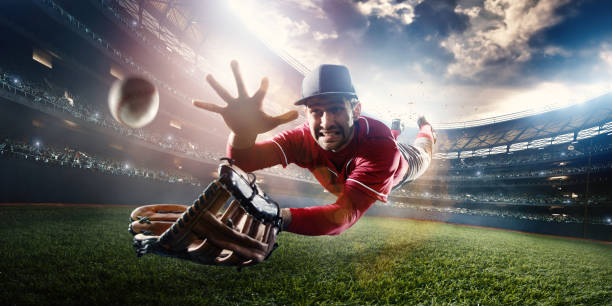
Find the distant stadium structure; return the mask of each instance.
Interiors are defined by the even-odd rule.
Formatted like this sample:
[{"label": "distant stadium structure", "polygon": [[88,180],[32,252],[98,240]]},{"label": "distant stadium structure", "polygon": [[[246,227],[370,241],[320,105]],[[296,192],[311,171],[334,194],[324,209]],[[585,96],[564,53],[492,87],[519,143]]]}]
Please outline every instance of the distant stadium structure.
[{"label": "distant stadium structure", "polygon": [[466,123],[453,126],[466,126],[455,128],[439,129],[439,140],[431,169],[419,180],[395,193],[394,200],[402,205],[407,203],[464,209],[468,214],[479,211],[502,216],[514,216],[542,220],[583,225],[583,235],[588,235],[588,225],[599,224],[610,234],[612,210],[612,194],[609,190],[612,174],[612,94],[607,94],[590,101],[564,108],[529,116],[505,120],[494,118],[482,121],[489,123],[477,125]]}]

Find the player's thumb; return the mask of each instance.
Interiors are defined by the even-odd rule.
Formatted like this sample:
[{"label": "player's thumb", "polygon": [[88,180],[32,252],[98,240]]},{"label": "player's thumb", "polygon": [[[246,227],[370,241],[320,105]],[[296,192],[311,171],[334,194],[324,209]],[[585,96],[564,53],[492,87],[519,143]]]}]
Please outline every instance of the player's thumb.
[{"label": "player's thumb", "polygon": [[281,125],[290,122],[298,118],[298,113],[296,110],[292,110],[278,116],[272,117],[275,119],[277,127],[279,125]]},{"label": "player's thumb", "polygon": [[211,103],[204,102],[200,101],[194,100],[192,102],[194,106],[195,106],[202,109],[221,114],[224,110],[224,108]]}]

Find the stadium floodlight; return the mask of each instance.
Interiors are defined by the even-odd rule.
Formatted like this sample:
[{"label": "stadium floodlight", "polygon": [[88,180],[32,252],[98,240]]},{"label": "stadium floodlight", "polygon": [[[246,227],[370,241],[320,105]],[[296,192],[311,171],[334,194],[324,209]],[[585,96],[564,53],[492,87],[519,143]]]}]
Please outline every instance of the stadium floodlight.
[{"label": "stadium floodlight", "polygon": [[554,144],[558,144],[565,143],[573,141],[574,135],[573,131],[572,133],[563,134],[561,135],[554,136],[551,143],[554,145]]},{"label": "stadium floodlight", "polygon": [[528,143],[528,148],[542,148],[551,144],[552,138],[550,137],[546,138],[545,138],[533,140]]},{"label": "stadium floodlight", "polygon": [[511,144],[509,150],[511,152],[517,151],[524,150],[528,148],[528,142],[522,142],[518,143]]},{"label": "stadium floodlight", "polygon": [[475,150],[474,152],[474,156],[485,156],[490,154],[490,148],[485,148],[483,149]]},{"label": "stadium floodlight", "polygon": [[473,157],[474,153],[473,151],[463,151],[461,152],[460,153],[460,158],[465,159],[463,158],[468,158]]},{"label": "stadium floodlight", "polygon": [[501,145],[503,146],[499,146],[491,148],[490,153],[488,154],[494,155],[492,154],[497,154],[506,153],[507,149],[507,146],[505,145]]},{"label": "stadium floodlight", "polygon": [[439,152],[434,154],[434,159],[454,159],[458,158],[458,152],[445,152],[447,153],[441,152]]},{"label": "stadium floodlight", "polygon": [[577,136],[576,139],[579,140],[585,139],[588,138],[593,137],[599,134],[599,128],[600,127],[597,126],[593,127],[579,131]]}]

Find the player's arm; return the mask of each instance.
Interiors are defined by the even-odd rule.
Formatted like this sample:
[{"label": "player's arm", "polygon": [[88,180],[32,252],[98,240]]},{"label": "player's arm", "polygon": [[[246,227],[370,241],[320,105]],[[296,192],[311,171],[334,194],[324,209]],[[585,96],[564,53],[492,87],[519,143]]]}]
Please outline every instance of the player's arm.
[{"label": "player's arm", "polygon": [[250,172],[261,169],[266,168],[283,163],[282,158],[279,154],[277,144],[270,140],[256,143],[250,147],[244,148],[237,148],[233,146],[230,138],[226,152],[227,156],[235,160],[235,164],[243,170],[247,172]]},{"label": "player's arm", "polygon": [[376,200],[364,192],[356,188],[346,185],[341,195],[335,203],[323,206],[317,206],[302,208],[286,208],[282,210],[281,215],[283,219],[285,230],[298,234],[315,236],[318,235],[337,235],[342,233],[356,223]]},{"label": "player's arm", "polygon": [[282,124],[295,120],[298,116],[297,111],[293,110],[278,116],[270,116],[263,111],[262,104],[269,85],[268,78],[263,78],[259,89],[253,96],[249,96],[243,82],[237,61],[232,61],[231,66],[235,79],[237,87],[238,97],[234,97],[223,87],[218,83],[212,75],[208,75],[206,79],[209,84],[215,91],[227,104],[226,106],[219,106],[215,104],[194,100],[193,103],[196,107],[206,110],[218,113],[223,117],[225,123],[232,132],[229,139],[229,144],[234,148],[243,149],[252,147],[255,143],[257,135],[267,132]]}]

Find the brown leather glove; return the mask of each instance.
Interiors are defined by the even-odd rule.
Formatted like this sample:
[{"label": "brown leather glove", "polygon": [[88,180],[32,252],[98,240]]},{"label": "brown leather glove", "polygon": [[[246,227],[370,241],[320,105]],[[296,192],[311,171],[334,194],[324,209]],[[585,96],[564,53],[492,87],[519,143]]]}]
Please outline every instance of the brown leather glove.
[{"label": "brown leather glove", "polygon": [[249,183],[247,174],[228,162],[219,167],[220,178],[209,185],[201,196],[192,206],[166,204],[150,205],[139,207],[132,212],[131,217],[130,231],[134,236],[134,243],[138,257],[150,252],[156,254],[190,260],[201,264],[243,266],[259,263],[265,260],[277,246],[276,237],[282,227],[279,206],[262,192],[253,180]]}]

